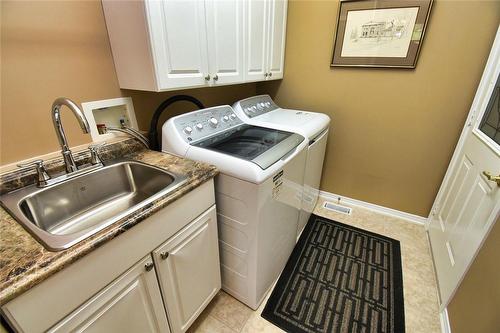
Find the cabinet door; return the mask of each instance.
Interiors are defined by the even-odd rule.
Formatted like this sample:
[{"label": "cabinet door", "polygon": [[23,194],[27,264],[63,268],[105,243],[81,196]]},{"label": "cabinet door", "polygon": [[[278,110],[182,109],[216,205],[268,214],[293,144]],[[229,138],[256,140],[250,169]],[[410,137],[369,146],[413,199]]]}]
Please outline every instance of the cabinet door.
[{"label": "cabinet door", "polygon": [[268,80],[283,78],[284,61],[286,34],[287,12],[287,0],[269,0],[269,26],[268,33],[269,39],[267,65]]},{"label": "cabinet door", "polygon": [[170,332],[165,311],[157,281],[152,259],[150,254],[138,263],[68,316],[49,330],[50,332]]},{"label": "cabinet door", "polygon": [[244,56],[243,49],[244,45],[243,22],[243,12],[244,2],[231,0],[207,0],[206,4],[208,39],[210,81],[214,84],[219,84],[240,83],[244,82],[244,68],[243,64]]},{"label": "cabinet door", "polygon": [[153,256],[158,273],[158,278],[164,299],[171,328],[174,333],[185,332],[197,317],[216,294],[221,287],[216,219],[215,206],[214,206],[153,252]]},{"label": "cabinet door", "polygon": [[205,2],[201,0],[185,0],[151,1],[145,1],[151,38],[158,83],[161,90],[179,88],[206,86],[208,82],[205,78],[208,73],[208,61],[207,38],[205,14]]},{"label": "cabinet door", "polygon": [[260,1],[246,0],[246,11],[245,15],[246,21],[245,25],[246,45],[245,50],[246,56],[245,67],[246,81],[260,81],[265,80],[267,72],[267,44],[268,46],[267,33],[268,15],[267,13],[269,2],[264,0]]}]

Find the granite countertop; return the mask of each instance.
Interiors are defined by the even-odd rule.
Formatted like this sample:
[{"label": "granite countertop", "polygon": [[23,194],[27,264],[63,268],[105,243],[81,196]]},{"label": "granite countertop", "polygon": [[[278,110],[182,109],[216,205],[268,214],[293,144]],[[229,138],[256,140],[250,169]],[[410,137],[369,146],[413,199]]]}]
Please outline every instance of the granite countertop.
[{"label": "granite countertop", "polygon": [[[153,165],[174,173],[187,175],[188,179],[182,186],[118,221],[92,236],[63,251],[53,252],[46,249],[36,240],[2,208],[0,208],[0,306],[11,300],[110,240],[124,232],[166,206],[215,176],[218,172],[215,167],[207,164],[190,160],[169,154],[148,150],[134,140],[129,139],[124,141],[106,146],[103,150],[101,157],[104,161],[119,157],[123,157]],[[21,170],[0,176],[0,193],[4,193],[26,185],[34,183],[34,175],[32,170]],[[62,169],[62,162],[60,158],[46,163],[49,173]],[[83,163],[88,160],[88,152],[75,153],[76,164]]]}]

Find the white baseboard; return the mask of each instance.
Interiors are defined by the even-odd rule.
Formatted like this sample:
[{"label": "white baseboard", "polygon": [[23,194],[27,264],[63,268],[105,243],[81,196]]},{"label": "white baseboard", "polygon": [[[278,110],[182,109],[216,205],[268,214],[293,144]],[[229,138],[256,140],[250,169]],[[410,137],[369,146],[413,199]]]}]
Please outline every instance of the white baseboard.
[{"label": "white baseboard", "polygon": [[412,223],[423,225],[427,224],[427,218],[420,216],[404,212],[390,208],[366,202],[339,195],[324,191],[320,191],[320,196],[325,200],[331,201],[335,203],[341,203],[353,206],[357,206],[363,208],[382,214],[403,219]]},{"label": "white baseboard", "polygon": [[448,315],[446,307],[440,314],[441,329],[442,333],[451,333],[451,329]]}]

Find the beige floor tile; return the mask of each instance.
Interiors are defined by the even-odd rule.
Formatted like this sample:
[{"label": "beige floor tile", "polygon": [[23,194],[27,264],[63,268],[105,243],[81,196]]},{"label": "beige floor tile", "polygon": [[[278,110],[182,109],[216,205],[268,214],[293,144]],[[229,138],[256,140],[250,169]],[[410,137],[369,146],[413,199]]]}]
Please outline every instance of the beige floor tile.
[{"label": "beige floor tile", "polygon": [[229,295],[223,291],[220,291],[214,298],[207,308],[208,313],[232,329],[238,332],[242,329],[248,319],[249,319],[253,312],[250,308],[245,305]]},{"label": "beige floor tile", "polygon": [[186,333],[236,333],[238,332],[230,328],[223,323],[212,316],[207,313],[209,312],[204,311],[191,326]]},{"label": "beige floor tile", "polygon": [[[403,278],[405,309],[405,324],[407,333],[441,333],[440,327],[437,288],[431,254],[427,237],[424,227],[398,218],[379,214],[359,207],[354,207],[352,215],[347,215],[334,212],[322,208],[323,200],[320,199],[314,213],[337,221],[396,239],[400,241],[403,271]],[[274,333],[285,332],[261,317],[261,315],[269,296],[269,293],[257,311],[253,311],[224,292],[220,292],[214,299],[197,321],[192,326],[197,325],[191,333],[195,332],[206,333],[218,332],[257,333]]]}]

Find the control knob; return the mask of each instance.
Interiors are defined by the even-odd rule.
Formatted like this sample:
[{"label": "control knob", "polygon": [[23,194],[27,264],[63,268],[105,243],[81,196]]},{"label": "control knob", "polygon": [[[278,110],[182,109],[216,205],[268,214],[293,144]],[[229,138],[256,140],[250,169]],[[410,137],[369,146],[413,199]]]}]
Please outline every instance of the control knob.
[{"label": "control knob", "polygon": [[229,118],[232,120],[236,119],[236,115],[234,113],[230,115]]},{"label": "control knob", "polygon": [[189,126],[188,126],[184,128],[184,132],[189,135],[190,134],[191,134],[193,129]]},{"label": "control knob", "polygon": [[198,130],[202,130],[203,128],[203,124],[199,123],[196,125],[196,127]]},{"label": "control knob", "polygon": [[217,127],[218,123],[217,119],[213,117],[211,118],[210,118],[209,122],[212,128],[213,126],[213,128]]},{"label": "control knob", "polygon": [[226,115],[227,116],[223,116],[222,119],[225,123],[226,122],[229,121],[229,117]]}]

